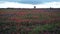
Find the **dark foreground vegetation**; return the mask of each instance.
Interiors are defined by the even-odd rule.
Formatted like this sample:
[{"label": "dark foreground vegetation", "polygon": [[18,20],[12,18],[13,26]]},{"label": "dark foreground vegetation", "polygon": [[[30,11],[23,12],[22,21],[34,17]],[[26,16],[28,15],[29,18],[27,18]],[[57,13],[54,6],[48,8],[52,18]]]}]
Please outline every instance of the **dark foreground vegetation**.
[{"label": "dark foreground vegetation", "polygon": [[49,8],[51,9],[47,8],[49,9],[14,9],[10,8],[12,9],[0,9],[0,34],[60,34],[60,9],[55,9],[57,8],[53,9]]}]

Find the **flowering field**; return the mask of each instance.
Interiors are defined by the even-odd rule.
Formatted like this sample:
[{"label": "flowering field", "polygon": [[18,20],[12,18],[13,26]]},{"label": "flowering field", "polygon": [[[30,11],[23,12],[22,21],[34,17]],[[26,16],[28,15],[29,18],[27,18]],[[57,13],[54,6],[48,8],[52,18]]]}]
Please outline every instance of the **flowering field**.
[{"label": "flowering field", "polygon": [[0,9],[0,34],[60,34],[60,10],[56,9],[57,10],[51,10],[43,9],[37,10],[39,9]]}]

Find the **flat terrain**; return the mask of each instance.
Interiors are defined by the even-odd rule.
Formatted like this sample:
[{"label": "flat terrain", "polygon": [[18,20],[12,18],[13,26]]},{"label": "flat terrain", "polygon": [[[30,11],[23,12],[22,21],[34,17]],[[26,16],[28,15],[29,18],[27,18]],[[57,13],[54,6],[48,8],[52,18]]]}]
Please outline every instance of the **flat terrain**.
[{"label": "flat terrain", "polygon": [[[54,34],[54,33],[56,34],[59,34],[60,33],[59,31],[60,31],[60,10],[55,8],[55,9],[49,9],[49,8],[48,9],[0,9],[0,27],[1,29],[0,29],[1,33],[5,34],[6,33],[6,34],[9,34],[10,33],[10,34],[13,34],[16,33],[16,34],[19,34],[20,33],[20,34],[45,34],[45,33],[48,34],[49,33],[49,34]],[[53,30],[54,32],[52,32]],[[57,31],[56,31],[57,30]],[[6,32],[7,31],[7,32]],[[55,32],[56,32],[56,33]]]}]

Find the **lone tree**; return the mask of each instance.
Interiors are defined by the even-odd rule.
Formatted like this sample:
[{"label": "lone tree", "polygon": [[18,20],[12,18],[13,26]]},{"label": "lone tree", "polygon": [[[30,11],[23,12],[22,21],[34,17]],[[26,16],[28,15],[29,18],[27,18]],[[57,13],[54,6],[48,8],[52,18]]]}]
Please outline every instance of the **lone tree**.
[{"label": "lone tree", "polygon": [[34,10],[36,7],[37,6],[34,6]]}]

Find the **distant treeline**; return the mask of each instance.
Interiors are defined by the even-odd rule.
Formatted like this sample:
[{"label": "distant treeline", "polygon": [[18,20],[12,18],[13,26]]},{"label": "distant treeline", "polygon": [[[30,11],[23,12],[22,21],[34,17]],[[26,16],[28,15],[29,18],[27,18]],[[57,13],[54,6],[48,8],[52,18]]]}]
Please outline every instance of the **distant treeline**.
[{"label": "distant treeline", "polygon": [[0,10],[38,10],[36,11],[41,10],[53,11],[60,11],[60,8],[0,8]]},{"label": "distant treeline", "polygon": [[0,8],[1,9],[53,9],[60,10],[60,8]]}]

